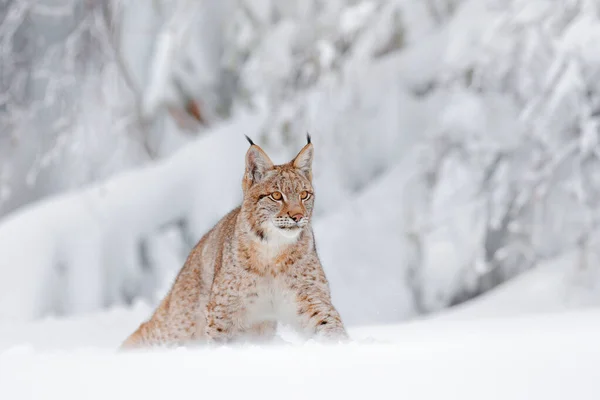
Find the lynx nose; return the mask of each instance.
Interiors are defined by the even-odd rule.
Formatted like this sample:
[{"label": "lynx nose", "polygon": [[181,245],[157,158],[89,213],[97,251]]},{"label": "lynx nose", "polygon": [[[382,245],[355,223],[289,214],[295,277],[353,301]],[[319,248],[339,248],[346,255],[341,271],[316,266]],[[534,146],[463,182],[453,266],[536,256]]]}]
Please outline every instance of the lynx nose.
[{"label": "lynx nose", "polygon": [[300,221],[303,217],[303,214],[299,213],[297,213],[293,215],[290,215],[290,219],[291,217],[296,223]]}]

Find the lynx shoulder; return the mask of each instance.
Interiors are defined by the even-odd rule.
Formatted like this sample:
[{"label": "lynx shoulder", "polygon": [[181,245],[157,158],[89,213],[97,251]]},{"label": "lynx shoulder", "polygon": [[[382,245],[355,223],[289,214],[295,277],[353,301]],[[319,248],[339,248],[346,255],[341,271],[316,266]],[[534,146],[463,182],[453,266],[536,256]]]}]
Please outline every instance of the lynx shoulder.
[{"label": "lynx shoulder", "polygon": [[278,322],[289,324],[308,337],[316,335],[328,339],[346,339],[347,335],[341,319],[331,300],[329,285],[317,254],[311,224],[315,195],[312,184],[313,145],[308,135],[308,142],[293,160],[284,165],[274,165],[266,153],[249,139],[250,147],[246,154],[245,170],[242,181],[243,203],[224,217],[203,237],[191,252],[170,290],[149,320],[143,323],[123,344],[123,348],[182,344],[198,340],[221,342],[245,338],[263,340],[274,336]]}]

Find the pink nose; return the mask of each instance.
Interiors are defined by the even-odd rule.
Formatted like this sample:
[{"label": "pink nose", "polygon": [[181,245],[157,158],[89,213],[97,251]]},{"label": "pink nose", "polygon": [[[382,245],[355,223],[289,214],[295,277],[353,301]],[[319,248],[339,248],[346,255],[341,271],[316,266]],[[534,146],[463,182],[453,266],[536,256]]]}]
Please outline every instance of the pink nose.
[{"label": "pink nose", "polygon": [[290,216],[295,222],[299,222],[303,217],[303,214],[299,213],[297,213],[297,214]]}]

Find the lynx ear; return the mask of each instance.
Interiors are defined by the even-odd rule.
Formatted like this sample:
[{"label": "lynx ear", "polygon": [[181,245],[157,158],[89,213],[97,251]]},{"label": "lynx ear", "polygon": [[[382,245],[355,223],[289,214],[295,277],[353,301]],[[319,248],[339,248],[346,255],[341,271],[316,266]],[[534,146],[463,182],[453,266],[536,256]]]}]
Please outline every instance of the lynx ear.
[{"label": "lynx ear", "polygon": [[299,170],[310,180],[312,180],[312,163],[314,150],[311,141],[310,135],[307,134],[307,143],[294,159],[292,162],[292,164],[295,168]]},{"label": "lynx ear", "polygon": [[259,146],[255,144],[246,136],[251,145],[246,154],[246,162],[244,180],[244,189],[249,188],[251,185],[256,183],[263,179],[267,171],[273,168],[273,163],[264,151]]}]

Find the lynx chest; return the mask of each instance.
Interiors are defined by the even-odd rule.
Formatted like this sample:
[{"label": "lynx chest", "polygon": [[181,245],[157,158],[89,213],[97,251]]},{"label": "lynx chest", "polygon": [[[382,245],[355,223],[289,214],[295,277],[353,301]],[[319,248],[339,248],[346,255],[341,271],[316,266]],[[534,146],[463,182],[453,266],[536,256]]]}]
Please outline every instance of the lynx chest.
[{"label": "lynx chest", "polygon": [[288,324],[294,324],[296,319],[297,310],[295,294],[290,289],[282,277],[273,277],[269,276],[259,278],[256,284],[256,290],[248,300],[247,308],[249,323],[252,324],[267,321],[276,321]]}]

